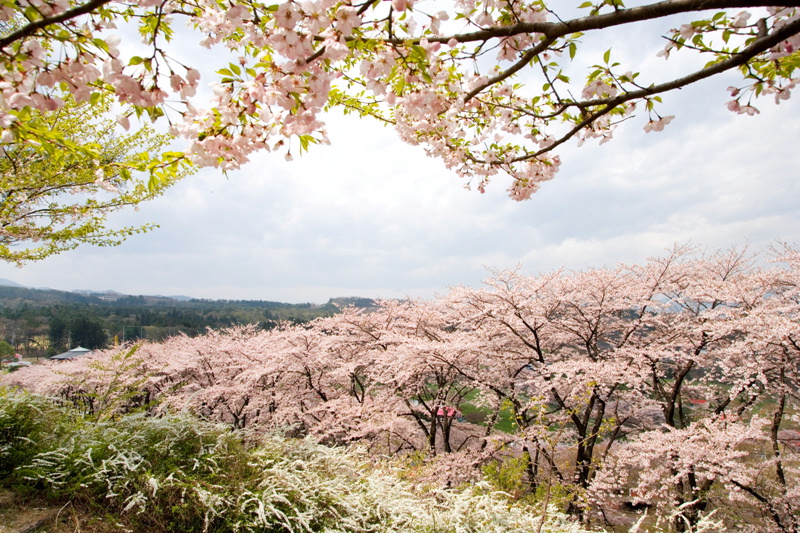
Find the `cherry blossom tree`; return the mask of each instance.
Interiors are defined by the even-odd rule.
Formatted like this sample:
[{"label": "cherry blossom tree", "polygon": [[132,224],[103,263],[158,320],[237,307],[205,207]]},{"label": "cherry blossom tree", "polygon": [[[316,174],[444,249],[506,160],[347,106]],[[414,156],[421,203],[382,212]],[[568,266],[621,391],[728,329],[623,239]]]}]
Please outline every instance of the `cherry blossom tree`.
[{"label": "cherry blossom tree", "polygon": [[[275,4],[253,0],[222,2],[214,0],[8,0],[0,4],[0,17],[10,25],[0,38],[2,87],[0,118],[4,141],[52,142],[46,134],[29,127],[23,117],[30,109],[51,110],[61,106],[55,89],[68,91],[80,102],[111,92],[123,107],[118,122],[128,128],[132,117],[168,118],[172,132],[190,140],[185,153],[167,155],[153,168],[168,167],[181,159],[225,169],[238,168],[256,150],[280,150],[289,158],[313,144],[327,142],[323,109],[338,108],[392,124],[403,141],[422,146],[482,192],[496,173],[510,176],[509,195],[516,200],[528,199],[543,181],[551,179],[560,167],[558,148],[571,139],[609,141],[618,125],[638,112],[646,117],[645,132],[660,131],[673,119],[657,111],[663,94],[726,72],[740,72],[742,81],[730,89],[730,111],[756,115],[755,99],[770,95],[778,103],[788,98],[796,83],[800,26],[796,1],[775,3],[746,0],[666,0],[626,7],[621,0],[591,0],[569,9],[543,1],[412,1],[291,0]],[[647,79],[616,60],[614,49],[597,55],[581,46],[581,37],[590,32],[607,32],[648,21],[661,22],[665,45],[659,55],[696,54],[706,62],[670,79]],[[200,46],[225,49],[232,60],[217,71],[210,102],[196,101],[202,66],[176,60],[175,24],[186,22]],[[143,40],[141,51],[122,51],[116,27],[136,24]],[[191,45],[183,32],[180,47]]]},{"label": "cherry blossom tree", "polygon": [[[794,425],[798,387],[793,377],[797,366],[792,343],[797,322],[794,269],[755,269],[752,257],[737,250],[697,258],[686,249],[676,249],[668,257],[651,259],[647,264],[531,277],[513,271],[497,273],[482,290],[461,288],[449,295],[468,325],[483,337],[487,369],[473,378],[486,393],[510,409],[519,430],[505,439],[518,442],[528,457],[528,475],[532,488],[547,482],[574,488],[573,511],[578,513],[587,488],[601,508],[620,502],[619,488],[629,491],[634,503],[658,504],[678,532],[694,528],[711,509],[710,494],[727,489],[728,497],[762,509],[768,521],[760,527],[793,532],[796,505],[797,471],[787,476],[785,467],[794,468],[795,451],[778,437],[782,424]],[[756,449],[769,459],[757,463],[749,460]],[[784,252],[784,262],[797,256]],[[724,477],[721,472],[735,472],[739,475]]]},{"label": "cherry blossom tree", "polygon": [[455,287],[447,296],[429,301],[387,301],[370,311],[352,309],[303,325],[264,331],[252,327],[213,332],[199,338],[175,337],[160,344],[150,343],[93,354],[79,360],[24,369],[4,377],[2,382],[61,397],[96,413],[144,408],[157,412],[184,410],[237,427],[258,427],[311,436],[331,445],[365,444],[374,454],[425,454],[437,482],[445,485],[475,477],[485,461],[513,457],[524,460],[526,481],[531,491],[559,488],[568,511],[589,521],[626,503],[653,507],[665,525],[676,531],[693,531],[712,516],[731,525],[742,521],[738,509],[748,510],[753,531],[797,532],[800,507],[800,267],[800,254],[791,246],[779,246],[764,258],[739,249],[703,255],[685,246],[642,264],[528,276],[517,270],[495,272],[482,288]]},{"label": "cherry blossom tree", "polygon": [[[485,347],[493,359],[491,366],[496,373],[485,373],[478,379],[489,393],[509,404],[525,452],[530,456],[528,475],[534,488],[543,473],[559,482],[585,490],[601,457],[623,433],[647,420],[654,403],[642,390],[643,375],[638,361],[643,342],[652,350],[659,336],[655,324],[663,318],[664,302],[658,300],[675,275],[671,270],[681,252],[677,252],[662,264],[639,268],[604,269],[573,273],[558,272],[534,278],[520,275],[517,271],[502,272],[488,282],[488,288],[483,290],[462,289],[450,295],[464,307],[464,316],[492,342]],[[568,469],[563,468],[565,450],[571,449]],[[603,442],[603,452],[597,453]]]},{"label": "cherry blossom tree", "polygon": [[393,336],[395,340],[376,365],[376,380],[385,385],[385,393],[399,398],[403,403],[397,414],[412,420],[424,438],[428,450],[431,454],[456,452],[471,444],[478,438],[474,431],[464,431],[464,425],[457,422],[462,416],[462,408],[477,389],[474,382],[465,375],[464,369],[478,369],[483,364],[481,352],[475,350],[474,336],[457,328],[447,307],[435,302],[408,302],[398,309],[401,319],[396,321]]},{"label": "cherry blossom tree", "polygon": [[[797,311],[794,302],[794,270],[753,268],[752,258],[737,250],[685,264],[685,276],[677,279],[668,295],[674,308],[662,314],[669,319],[664,325],[671,350],[659,350],[657,346],[647,346],[641,372],[643,383],[650,383],[649,397],[659,404],[664,417],[661,427],[650,427],[622,441],[593,487],[601,493],[611,487],[628,487],[633,501],[669,508],[675,531],[689,531],[711,510],[713,497],[724,492],[726,498],[760,509],[766,521],[753,526],[756,530],[797,531],[797,492],[796,449],[780,437],[782,425],[796,423],[798,384],[795,377],[797,362],[791,339],[796,337]],[[608,485],[609,475],[618,475],[616,484]]]}]

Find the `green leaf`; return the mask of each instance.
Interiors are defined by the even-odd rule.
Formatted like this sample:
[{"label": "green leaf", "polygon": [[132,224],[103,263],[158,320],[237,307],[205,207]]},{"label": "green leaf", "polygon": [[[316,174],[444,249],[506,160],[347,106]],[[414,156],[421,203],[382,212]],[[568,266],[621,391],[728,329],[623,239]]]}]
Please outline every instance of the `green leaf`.
[{"label": "green leaf", "polygon": [[94,38],[92,41],[95,46],[101,50],[105,52],[108,52],[108,45],[104,39],[98,38]]},{"label": "green leaf", "polygon": [[27,6],[23,12],[26,18],[31,21],[36,21],[41,19],[42,17],[38,10],[31,6]]},{"label": "green leaf", "polygon": [[[64,108],[54,113],[25,109],[11,112],[17,117],[16,138],[4,144],[5,157],[0,160],[0,172],[4,177],[4,187],[23,186],[31,191],[31,198],[48,206],[48,219],[32,219],[27,215],[32,211],[28,202],[21,202],[19,206],[5,206],[0,216],[0,222],[11,237],[9,247],[0,247],[0,259],[20,264],[41,259],[84,243],[117,244],[137,228],[116,229],[105,221],[108,214],[125,205],[136,205],[156,196],[191,170],[178,159],[159,159],[157,155],[171,140],[169,136],[158,134],[146,124],[132,134],[120,134],[116,130],[111,99],[97,92],[90,95],[89,102],[79,104],[64,94]],[[100,192],[97,187],[88,191],[86,186],[96,181],[95,170],[102,168],[107,178],[127,185],[117,192]],[[128,112],[156,116],[164,111],[157,108],[134,108]],[[144,170],[148,175],[137,176],[134,171]]]},{"label": "green leaf", "polygon": [[301,154],[308,151],[310,144],[316,144],[317,140],[313,136],[309,135],[299,135],[299,139],[301,146],[301,151],[300,149]]},{"label": "green leaf", "polygon": [[412,56],[416,63],[427,63],[427,54],[426,50],[417,44],[413,44],[412,47]]}]

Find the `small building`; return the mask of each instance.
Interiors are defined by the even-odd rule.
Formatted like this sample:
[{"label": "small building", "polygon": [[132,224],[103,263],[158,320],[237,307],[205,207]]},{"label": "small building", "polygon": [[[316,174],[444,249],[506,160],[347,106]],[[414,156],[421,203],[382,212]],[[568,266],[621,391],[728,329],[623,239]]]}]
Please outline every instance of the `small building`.
[{"label": "small building", "polygon": [[67,360],[72,359],[91,353],[91,350],[84,348],[79,346],[68,351],[54,356],[50,357],[51,360]]},{"label": "small building", "polygon": [[4,361],[2,366],[10,371],[13,371],[18,369],[27,367],[32,366],[32,363],[27,361],[15,361],[7,362],[9,361]]},{"label": "small building", "polygon": [[13,359],[9,359],[0,361],[0,366],[9,370],[12,371],[22,367],[30,366],[33,364],[30,362],[22,360],[22,354],[15,354]]},{"label": "small building", "polygon": [[437,411],[437,416],[442,417],[447,417],[452,418],[457,416],[461,417],[461,413],[456,409],[452,407],[447,406],[443,407],[439,407]]}]

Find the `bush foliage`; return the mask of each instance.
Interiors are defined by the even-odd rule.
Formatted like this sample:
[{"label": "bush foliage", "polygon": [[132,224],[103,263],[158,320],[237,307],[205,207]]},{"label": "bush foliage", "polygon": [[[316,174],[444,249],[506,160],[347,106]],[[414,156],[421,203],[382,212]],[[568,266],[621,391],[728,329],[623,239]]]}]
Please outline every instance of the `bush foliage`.
[{"label": "bush foliage", "polygon": [[479,487],[420,493],[356,449],[326,448],[307,439],[289,439],[231,430],[225,426],[202,421],[185,414],[155,417],[143,413],[127,415],[113,420],[86,417],[40,396],[2,390],[0,394],[0,471],[5,487],[21,491],[35,490],[57,501],[75,500],[108,513],[132,528],[165,531],[373,532],[392,531],[425,532],[539,531],[547,533],[581,533],[583,529],[554,510],[508,504],[506,497]]}]

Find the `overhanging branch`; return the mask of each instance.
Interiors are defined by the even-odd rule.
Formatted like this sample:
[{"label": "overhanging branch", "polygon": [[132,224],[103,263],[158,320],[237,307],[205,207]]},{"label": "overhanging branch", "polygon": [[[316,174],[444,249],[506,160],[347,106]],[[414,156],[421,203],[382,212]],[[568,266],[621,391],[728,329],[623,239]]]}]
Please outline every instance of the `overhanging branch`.
[{"label": "overhanging branch", "polygon": [[0,39],[0,49],[5,48],[16,41],[30,36],[34,34],[38,31],[46,27],[64,22],[92,12],[113,0],[91,0],[86,3],[57,15],[50,17],[45,17],[39,20],[31,22],[19,29]]},{"label": "overhanging branch", "polygon": [[[549,38],[554,39],[575,33],[608,28],[631,23],[657,19],[683,13],[724,9],[765,7],[769,6],[800,7],[800,0],[790,0],[782,2],[743,0],[667,0],[662,2],[631,8],[617,10],[611,13],[594,15],[558,22],[540,22],[532,23],[524,22],[510,25],[487,28],[473,32],[444,36],[425,36],[429,42],[447,43],[453,39],[461,43],[468,42],[483,41],[523,34],[542,34]],[[407,42],[418,43],[420,39],[387,39],[383,41],[392,44],[402,44]]]},{"label": "overhanging branch", "polygon": [[688,75],[674,80],[634,91],[626,92],[612,98],[588,100],[566,105],[573,107],[587,108],[597,106],[603,106],[601,109],[591,114],[563,136],[550,145],[535,152],[512,159],[511,163],[524,161],[532,159],[552,150],[565,142],[598,119],[623,103],[674,90],[737,67],[744,64],[757,55],[769,49],[790,37],[800,32],[800,18],[784,26],[770,35],[757,40],[740,52],[732,55],[726,59]]}]

